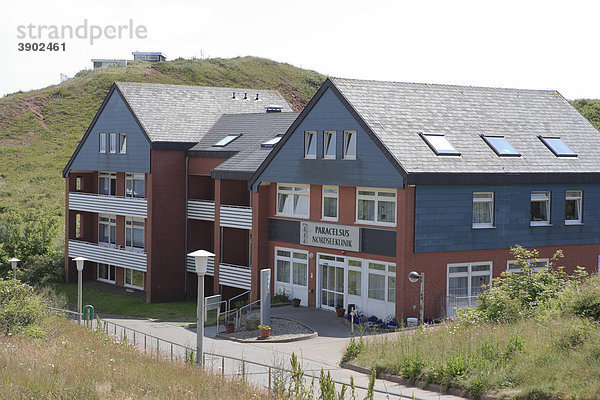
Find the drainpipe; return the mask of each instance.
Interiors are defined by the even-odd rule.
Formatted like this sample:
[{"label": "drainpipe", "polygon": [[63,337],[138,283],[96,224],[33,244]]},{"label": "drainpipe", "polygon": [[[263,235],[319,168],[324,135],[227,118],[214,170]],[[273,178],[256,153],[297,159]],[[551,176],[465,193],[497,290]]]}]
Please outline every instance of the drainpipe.
[{"label": "drainpipe", "polygon": [[185,246],[185,251],[184,274],[184,296],[185,300],[188,300],[188,280],[187,265],[188,243],[188,203],[189,169],[189,155],[186,154],[185,167],[185,240],[184,238]]}]

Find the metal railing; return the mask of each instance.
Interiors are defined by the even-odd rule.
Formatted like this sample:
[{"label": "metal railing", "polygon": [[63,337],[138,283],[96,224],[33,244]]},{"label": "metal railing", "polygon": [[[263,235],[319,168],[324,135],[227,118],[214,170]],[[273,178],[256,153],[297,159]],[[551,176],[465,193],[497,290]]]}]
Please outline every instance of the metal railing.
[{"label": "metal railing", "polygon": [[[248,300],[250,297],[250,290],[248,290],[244,292],[231,298],[227,300],[227,307],[226,311],[228,311],[232,309],[231,306],[231,302],[234,300],[242,297],[248,295]],[[234,304],[235,306],[235,303]]]}]

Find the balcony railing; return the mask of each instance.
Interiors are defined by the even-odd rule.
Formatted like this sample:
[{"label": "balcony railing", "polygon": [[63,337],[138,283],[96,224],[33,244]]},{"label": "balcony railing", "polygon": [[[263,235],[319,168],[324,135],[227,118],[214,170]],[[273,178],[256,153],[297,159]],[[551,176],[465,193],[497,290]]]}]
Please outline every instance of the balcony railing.
[{"label": "balcony railing", "polygon": [[85,258],[90,261],[95,262],[108,264],[120,267],[143,271],[145,272],[147,268],[147,256],[145,252],[135,251],[131,251],[120,248],[103,246],[96,243],[92,243],[74,240],[69,240],[68,247],[68,253],[71,258],[80,256]]},{"label": "balcony railing", "polygon": [[[220,226],[242,229],[252,229],[252,211],[251,207],[243,206],[225,205],[221,205],[220,210]],[[188,200],[188,218],[191,219],[211,221],[215,221],[215,206],[214,201],[198,200]]]},{"label": "balcony railing", "polygon": [[[196,273],[195,265],[195,261],[193,257],[189,256],[187,256],[186,264],[187,270],[187,271],[192,273]],[[207,275],[214,276],[214,257],[209,257],[207,261]]]},{"label": "balcony railing", "polygon": [[211,221],[215,221],[215,208],[214,201],[190,200],[188,202],[188,218],[191,219]]},{"label": "balcony railing", "polygon": [[113,214],[146,218],[147,216],[147,199],[143,198],[135,198],[97,194],[74,192],[69,192],[69,210],[86,211],[88,212]]},{"label": "balcony railing", "polygon": [[[221,263],[219,270],[219,284],[249,290],[251,287],[251,268],[247,266],[234,265],[234,264]],[[191,273],[196,273],[195,264],[193,257],[187,256],[187,271]],[[207,268],[207,275],[214,276],[214,257],[209,257]]]}]

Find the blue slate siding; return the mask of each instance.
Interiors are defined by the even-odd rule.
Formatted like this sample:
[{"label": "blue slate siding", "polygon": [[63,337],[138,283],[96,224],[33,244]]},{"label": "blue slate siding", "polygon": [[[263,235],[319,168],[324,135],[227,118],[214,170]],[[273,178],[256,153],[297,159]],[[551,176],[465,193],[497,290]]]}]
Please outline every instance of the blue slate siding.
[{"label": "blue slate siding", "polygon": [[[79,170],[150,173],[150,145],[146,137],[138,125],[119,93],[115,89],[90,132],[71,166],[71,170]],[[99,133],[114,134],[127,133],[127,154],[114,154],[108,153],[108,142],[107,146],[107,153],[99,153]]]},{"label": "blue slate siding", "polygon": [[[508,248],[518,244],[529,247],[553,246],[600,243],[600,214],[596,205],[600,203],[600,185],[525,185],[503,186],[439,186],[417,185],[415,195],[415,253]],[[495,192],[495,229],[472,229],[472,192]],[[530,191],[551,191],[551,226],[529,226],[530,200]],[[564,225],[565,190],[583,190],[583,225]]]},{"label": "blue slate siding", "polygon": [[[261,181],[268,182],[303,183],[345,186],[360,186],[394,188],[402,187],[403,179],[395,168],[385,157],[380,150],[331,90],[327,90],[310,112],[299,125],[255,182],[253,191]],[[356,160],[342,160],[343,136],[343,130],[357,130],[357,155]],[[337,131],[336,141],[337,155],[336,160],[323,160],[323,134],[325,130]],[[304,131],[317,131],[317,159],[304,159]]]}]

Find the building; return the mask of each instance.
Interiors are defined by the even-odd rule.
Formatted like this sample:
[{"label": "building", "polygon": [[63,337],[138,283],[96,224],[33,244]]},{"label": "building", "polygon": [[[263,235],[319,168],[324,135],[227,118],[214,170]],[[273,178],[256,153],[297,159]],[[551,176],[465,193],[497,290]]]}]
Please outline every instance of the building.
[{"label": "building", "polygon": [[99,68],[104,68],[116,66],[126,66],[127,64],[127,60],[125,59],[91,59],[93,66],[94,69]]},{"label": "building", "polygon": [[162,62],[166,61],[166,55],[165,55],[161,52],[141,52],[135,51],[137,52],[131,52],[134,57],[134,61],[143,61],[158,62]]},{"label": "building", "polygon": [[[419,285],[408,282],[409,271],[425,273],[425,316],[451,316],[456,306],[472,305],[482,286],[505,270],[516,270],[509,249],[516,244],[540,249],[541,263],[559,248],[565,252],[562,262],[569,270],[580,264],[596,272],[600,253],[600,149],[597,130],[555,91],[525,90],[327,79],[301,114],[295,114],[277,92],[118,82],[111,90],[64,172],[67,181],[66,256],[83,256],[92,261],[92,268],[85,267],[85,279],[97,279],[144,290],[148,301],[174,300],[195,295],[193,260],[185,254],[198,249],[212,250],[216,257],[209,260],[208,293],[221,293],[226,297],[249,289],[253,298],[259,297],[259,269],[273,269],[273,289],[301,299],[303,305],[331,309],[353,305],[369,314],[402,318],[418,316]],[[65,261],[68,280],[76,278],[72,261]]]}]

